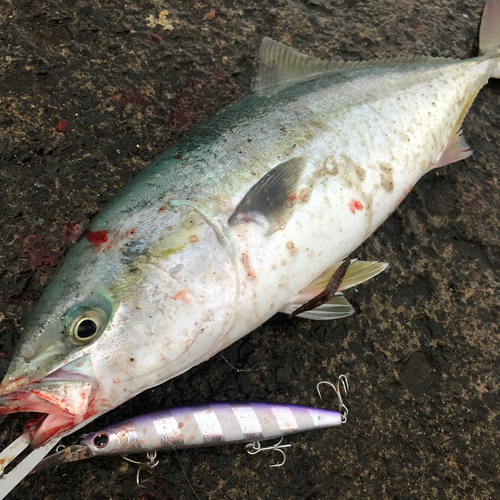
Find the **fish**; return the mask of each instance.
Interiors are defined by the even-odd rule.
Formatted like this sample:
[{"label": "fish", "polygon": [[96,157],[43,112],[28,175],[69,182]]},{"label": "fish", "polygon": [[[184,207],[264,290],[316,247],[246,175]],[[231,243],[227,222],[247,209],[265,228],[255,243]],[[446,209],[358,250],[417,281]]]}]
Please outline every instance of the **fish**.
[{"label": "fish", "polygon": [[[342,400],[341,389],[347,394],[348,384],[346,376],[341,374],[336,385],[326,381],[320,382],[317,387],[319,393],[320,384],[328,384],[336,391],[339,401],[339,411],[290,404],[271,402],[234,401],[224,402],[200,403],[161,410],[137,416],[88,434],[77,444],[63,449],[41,461],[33,471],[33,473],[66,463],[101,456],[148,453],[213,446],[248,443],[246,448],[251,455],[263,450],[260,441],[280,439],[291,434],[341,425],[347,421],[348,410]],[[280,446],[292,446],[279,444],[268,448],[280,451],[283,455],[283,465],[285,460],[285,455]]]},{"label": "fish", "polygon": [[[280,310],[291,314],[324,288],[341,262],[384,221],[425,172],[470,155],[459,129],[474,96],[489,78],[498,76],[494,22],[497,1],[487,3],[480,39],[480,57],[466,61],[426,58],[355,63],[328,62],[311,59],[266,38],[263,42],[254,93],[231,105],[155,161],[94,220],[83,238],[74,245],[24,328],[23,338],[1,387],[0,412],[37,411],[47,415],[31,440],[35,447],[75,429],[139,393],[185,371],[237,340]],[[349,306],[337,295],[336,302],[310,314],[331,317],[340,307],[345,314]]]}]

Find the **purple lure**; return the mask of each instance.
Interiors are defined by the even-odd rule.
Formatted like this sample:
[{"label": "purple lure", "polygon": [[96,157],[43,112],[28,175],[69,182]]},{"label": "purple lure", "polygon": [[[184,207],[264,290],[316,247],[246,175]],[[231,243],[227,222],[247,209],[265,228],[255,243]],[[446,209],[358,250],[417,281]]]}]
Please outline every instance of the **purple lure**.
[{"label": "purple lure", "polygon": [[[314,429],[336,426],[346,421],[347,410],[340,395],[340,382],[347,393],[348,388],[346,376],[341,376],[336,386],[328,382],[319,382],[333,386],[339,399],[340,411],[335,411],[282,403],[252,402],[220,402],[197,404],[162,410],[132,418],[90,434],[81,440],[79,445],[70,446],[41,461],[33,472],[61,464],[101,455],[124,455],[138,453],[149,453],[164,450],[242,443],[252,443],[253,453],[261,450],[259,442]],[[274,449],[286,446],[274,445]]]}]

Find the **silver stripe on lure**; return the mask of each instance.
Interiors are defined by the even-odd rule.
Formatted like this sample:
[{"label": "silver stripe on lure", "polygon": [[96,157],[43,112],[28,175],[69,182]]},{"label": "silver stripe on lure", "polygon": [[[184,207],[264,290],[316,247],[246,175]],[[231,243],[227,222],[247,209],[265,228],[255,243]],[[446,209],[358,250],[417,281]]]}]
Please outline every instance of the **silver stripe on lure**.
[{"label": "silver stripe on lure", "polygon": [[297,421],[293,412],[291,408],[287,406],[281,405],[277,405],[269,404],[271,409],[280,429],[283,433],[287,432],[295,432],[299,431],[299,427]]},{"label": "silver stripe on lure", "polygon": [[232,410],[243,433],[245,440],[252,441],[265,438],[261,424],[258,417],[250,402],[241,404],[239,403],[232,406]]},{"label": "silver stripe on lure", "polygon": [[176,447],[184,445],[183,435],[180,431],[179,426],[174,416],[169,412],[163,417],[151,419],[154,429],[162,444]]},{"label": "silver stripe on lure", "polygon": [[209,404],[208,406],[193,410],[193,415],[200,432],[203,437],[203,442],[208,445],[223,444],[225,441],[223,430],[218,418],[213,408]]}]

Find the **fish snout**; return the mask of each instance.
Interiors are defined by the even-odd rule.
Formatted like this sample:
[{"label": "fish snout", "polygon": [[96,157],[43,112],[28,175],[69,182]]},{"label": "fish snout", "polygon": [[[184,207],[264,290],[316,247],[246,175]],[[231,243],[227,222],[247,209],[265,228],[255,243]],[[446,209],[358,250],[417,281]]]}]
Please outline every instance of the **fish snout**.
[{"label": "fish snout", "polygon": [[[59,435],[84,421],[96,412],[93,406],[97,397],[99,386],[94,373],[90,355],[85,355],[52,372],[40,379],[36,379],[31,370],[26,369],[25,375],[13,376],[7,374],[1,386],[0,405],[0,415],[21,412],[33,412],[45,415],[43,421],[34,434],[32,446],[37,446],[41,445],[54,436]],[[16,370],[23,368],[19,362],[15,366]]]}]

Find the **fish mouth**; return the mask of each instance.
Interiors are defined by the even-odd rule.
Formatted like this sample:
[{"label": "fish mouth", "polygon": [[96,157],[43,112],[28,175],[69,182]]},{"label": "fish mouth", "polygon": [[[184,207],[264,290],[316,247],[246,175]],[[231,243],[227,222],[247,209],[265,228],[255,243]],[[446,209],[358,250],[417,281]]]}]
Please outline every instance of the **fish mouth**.
[{"label": "fish mouth", "polygon": [[33,412],[41,414],[37,419],[37,425],[30,425],[32,442],[30,446],[35,447],[41,446],[50,439],[67,431],[94,415],[93,406],[99,387],[93,371],[90,355],[86,355],[56,370],[42,379],[35,381],[29,375],[9,380],[0,387],[0,415],[21,412]]}]

